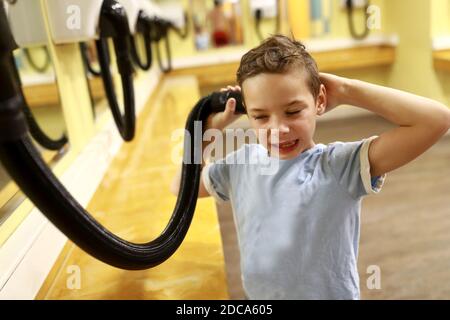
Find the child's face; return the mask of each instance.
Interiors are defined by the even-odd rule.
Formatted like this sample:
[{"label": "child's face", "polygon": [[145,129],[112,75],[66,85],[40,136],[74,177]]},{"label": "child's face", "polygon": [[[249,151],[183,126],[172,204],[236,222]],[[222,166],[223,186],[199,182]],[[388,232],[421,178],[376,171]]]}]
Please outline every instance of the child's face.
[{"label": "child's face", "polygon": [[[268,134],[267,141],[259,141],[270,151],[275,147],[279,147],[279,158],[285,160],[294,158],[305,150],[314,146],[313,137],[315,130],[317,116],[324,114],[326,103],[326,95],[325,88],[322,84],[317,99],[314,98],[307,84],[307,73],[294,70],[283,74],[275,74],[263,73],[245,80],[242,85],[249,120],[253,130],[266,129]],[[279,144],[272,144],[270,136],[277,131],[279,135]]]}]

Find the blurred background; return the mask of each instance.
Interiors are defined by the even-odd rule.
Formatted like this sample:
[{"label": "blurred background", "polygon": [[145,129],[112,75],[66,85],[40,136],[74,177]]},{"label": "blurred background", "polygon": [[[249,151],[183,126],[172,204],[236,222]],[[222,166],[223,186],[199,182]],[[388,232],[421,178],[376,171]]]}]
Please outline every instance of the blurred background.
[{"label": "blurred background", "polygon": [[[170,192],[170,184],[180,164],[173,161],[179,154],[180,139],[174,138],[174,131],[184,127],[189,112],[200,98],[228,85],[236,85],[236,72],[241,56],[271,34],[285,34],[303,42],[316,60],[320,70],[406,91],[440,101],[448,106],[450,101],[450,0],[148,0],[120,1],[127,14],[134,74],[129,80],[119,75],[120,60],[115,43],[100,19],[106,1],[66,0],[1,0],[5,6],[9,26],[18,45],[13,54],[16,81],[20,84],[32,140],[49,167],[78,201],[105,227],[126,240],[141,243],[149,242],[162,232],[171,216],[177,200]],[[0,299],[244,299],[232,208],[228,205],[217,205],[212,198],[198,199],[192,224],[182,245],[170,259],[157,267],[141,271],[127,271],[112,267],[88,255],[56,229],[26,197],[0,165]],[[361,234],[358,266],[362,299],[450,299],[450,140],[446,134],[436,145],[411,163],[389,174],[380,194],[364,198],[361,213]],[[378,116],[352,106],[341,106],[319,119],[314,142],[357,141],[383,132],[395,126]],[[136,114],[136,133],[132,141],[124,142],[110,109],[115,108],[125,115],[128,104],[133,104]],[[242,116],[232,128],[249,128],[246,116]],[[135,99],[131,102],[124,93],[131,86]]]}]

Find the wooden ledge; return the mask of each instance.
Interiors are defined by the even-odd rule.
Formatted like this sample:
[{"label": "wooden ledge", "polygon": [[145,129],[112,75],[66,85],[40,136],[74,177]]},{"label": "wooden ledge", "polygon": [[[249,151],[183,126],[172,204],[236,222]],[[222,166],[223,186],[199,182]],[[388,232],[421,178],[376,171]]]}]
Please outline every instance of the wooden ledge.
[{"label": "wooden ledge", "polygon": [[[43,84],[38,84],[23,86],[23,91],[30,108],[35,108],[53,106],[60,106],[60,102],[58,88],[56,83],[41,83]],[[105,97],[105,93],[101,77],[89,78],[89,82],[91,87],[91,91],[94,101]]]},{"label": "wooden ledge", "polygon": [[[351,48],[334,50],[315,52],[310,53],[315,59],[321,71],[331,72],[341,70],[386,66],[392,65],[395,60],[395,47],[388,45],[373,45]],[[225,83],[235,83],[235,75],[240,62],[234,62],[217,65],[186,68],[173,70],[169,75],[195,75],[199,82],[200,87],[209,86],[221,85]]]},{"label": "wooden ledge", "polygon": [[438,50],[433,52],[433,59],[434,67],[436,70],[447,71],[445,72],[450,72],[450,49],[447,49],[443,50]]}]

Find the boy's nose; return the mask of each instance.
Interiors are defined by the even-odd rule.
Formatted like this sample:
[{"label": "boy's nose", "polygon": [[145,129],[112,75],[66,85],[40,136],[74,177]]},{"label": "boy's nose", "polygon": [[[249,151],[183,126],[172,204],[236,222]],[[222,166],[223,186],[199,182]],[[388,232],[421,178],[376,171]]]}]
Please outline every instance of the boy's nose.
[{"label": "boy's nose", "polygon": [[290,130],[289,126],[283,123],[276,123],[271,127],[271,131],[276,132],[277,132],[281,135],[287,133],[289,133]]},{"label": "boy's nose", "polygon": [[278,143],[278,141],[282,141],[284,138],[289,132],[289,127],[284,125],[282,125],[277,128],[273,128],[269,130],[269,138],[268,136],[269,141],[273,142],[274,143]]},{"label": "boy's nose", "polygon": [[288,126],[283,124],[282,125],[281,124],[279,128],[280,132],[281,133],[289,133],[290,130]]}]

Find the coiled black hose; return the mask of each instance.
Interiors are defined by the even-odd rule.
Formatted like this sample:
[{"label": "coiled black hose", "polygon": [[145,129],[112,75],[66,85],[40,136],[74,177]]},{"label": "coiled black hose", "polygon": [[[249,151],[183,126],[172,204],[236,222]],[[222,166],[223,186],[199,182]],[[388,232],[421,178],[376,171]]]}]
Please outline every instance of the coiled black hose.
[{"label": "coiled black hose", "polygon": [[[103,83],[108,103],[118,130],[124,141],[130,141],[134,138],[136,121],[135,114],[135,103],[133,77],[134,71],[130,55],[130,37],[128,21],[124,7],[114,0],[104,0],[101,10],[100,23],[100,39],[96,41],[96,45]],[[121,77],[123,96],[124,114],[122,115],[119,107],[109,64],[109,56],[108,38],[112,38],[114,45],[118,70]]]},{"label": "coiled black hose", "polygon": [[62,134],[60,138],[54,139],[51,138],[42,130],[34,116],[29,106],[23,93],[20,75],[15,64],[13,55],[11,53],[11,67],[16,81],[19,85],[19,90],[21,98],[23,102],[22,107],[29,129],[31,135],[36,142],[40,145],[46,149],[54,151],[60,150],[62,147],[68,143],[68,139],[66,135]]},{"label": "coiled black hose", "polygon": [[[189,114],[185,129],[190,133],[184,141],[185,153],[182,169],[180,191],[172,216],[163,232],[154,240],[145,244],[137,244],[121,239],[100,224],[78,203],[58,180],[42,159],[27,135],[27,126],[22,110],[23,103],[15,77],[10,56],[15,44],[8,34],[0,42],[0,86],[5,90],[0,90],[0,161],[11,177],[27,196],[53,224],[83,250],[94,257],[115,267],[132,270],[144,269],[156,266],[168,259],[177,249],[183,240],[191,223],[197,200],[201,169],[201,137],[194,132],[199,120],[203,123],[212,112],[224,111],[226,100],[232,95],[238,102],[236,112],[245,113],[239,94],[233,92],[217,93],[201,99]],[[6,18],[3,6],[0,2],[0,31],[6,31],[2,19]],[[188,139],[189,136],[197,140]]]},{"label": "coiled black hose", "polygon": [[[151,24],[152,25],[151,32],[151,40],[155,43],[157,60],[161,71],[168,74],[172,69],[172,57],[170,44],[169,37],[169,31],[171,30],[175,32],[180,38],[184,39],[188,36],[189,32],[188,21],[188,16],[186,12],[184,15],[185,20],[184,29],[182,30],[175,26],[172,22],[162,19],[156,17],[152,19]],[[167,61],[167,66],[163,66],[162,57],[160,49],[159,44],[162,40],[164,41]]]},{"label": "coiled black hose", "polygon": [[[83,42],[82,42],[78,45],[80,45],[80,50],[83,62],[84,65],[86,70],[92,75],[96,77],[100,77],[101,75],[101,70],[95,70],[91,63],[91,62],[88,55],[88,48],[87,43]],[[108,65],[109,63],[109,56],[108,58]]]},{"label": "coiled black hose", "polygon": [[27,60],[29,64],[36,72],[41,73],[45,73],[48,69],[50,67],[51,61],[50,55],[46,46],[42,46],[41,48],[44,52],[45,56],[44,64],[40,66],[34,60],[32,56],[29,48],[24,48],[22,49],[25,54]]},{"label": "coiled black hose", "polygon": [[170,46],[168,34],[167,33],[161,38],[164,39],[165,48],[167,61],[167,66],[163,66],[162,59],[159,45],[159,41],[155,43],[156,48],[156,52],[158,64],[162,72],[167,73],[171,71],[172,69],[172,61],[171,48]]},{"label": "coiled black hose", "polygon": [[151,69],[153,56],[151,47],[151,43],[150,34],[144,33],[143,34],[144,43],[145,51],[145,63],[139,56],[137,46],[135,41],[136,41],[134,36],[131,36],[130,40],[131,44],[131,53],[134,63],[142,70],[147,71]]},{"label": "coiled black hose", "polygon": [[367,22],[369,18],[368,8],[370,4],[369,5],[369,1],[367,1],[365,6],[364,7],[365,20],[364,29],[362,33],[358,33],[356,30],[354,23],[354,16],[353,18],[354,9],[353,0],[346,0],[347,14],[348,25],[349,27],[350,33],[353,38],[357,40],[361,40],[365,38],[369,35],[370,31],[370,30],[367,25]]},{"label": "coiled black hose", "polygon": [[120,73],[123,93],[124,109],[124,114],[122,115],[118,102],[113,80],[110,69],[108,59],[109,54],[108,39],[103,38],[96,41],[96,45],[103,83],[107,100],[115,122],[120,134],[125,141],[130,141],[134,138],[135,130],[135,103],[133,79],[133,75],[127,72],[125,73]]},{"label": "coiled black hose", "polygon": [[181,29],[177,27],[172,23],[170,23],[170,29],[176,33],[181,39],[186,39],[189,34],[189,25],[188,27],[189,22],[188,15],[186,11],[184,13],[184,27],[185,28]]},{"label": "coiled black hose", "polygon": [[[82,249],[89,254],[102,261],[116,267],[131,270],[145,269],[156,266],[168,259],[177,249],[182,242],[190,226],[196,205],[200,180],[201,166],[201,137],[193,133],[199,121],[204,122],[213,111],[224,111],[224,93],[216,93],[215,96],[209,96],[201,99],[190,113],[186,123],[186,130],[190,133],[190,137],[197,137],[196,141],[189,139],[187,135],[184,142],[185,152],[182,168],[180,191],[173,214],[161,235],[154,240],[144,244],[132,243],[120,238],[106,229],[93,218],[71,195],[48,168],[24,131],[20,133],[7,132],[0,141],[0,159],[4,167],[17,184],[29,198],[52,223]],[[20,99],[12,99],[5,101],[0,101],[0,122],[4,121],[10,128],[14,127],[19,128],[24,121],[20,117]],[[245,112],[240,103],[236,112]],[[211,105],[215,101],[220,101],[220,105]],[[188,150],[195,150],[191,154]]]},{"label": "coiled black hose", "polygon": [[131,54],[134,61],[137,66],[144,71],[148,71],[151,67],[153,58],[152,54],[151,41],[151,19],[142,11],[140,11],[139,14],[136,31],[143,35],[144,43],[145,50],[146,62],[143,62],[139,56],[138,51],[136,44],[135,39],[132,35],[130,36],[131,50]]},{"label": "coiled black hose", "polygon": [[[261,42],[265,39],[264,38],[261,32],[261,22],[263,18],[263,13],[262,9],[256,9],[255,12],[255,30],[257,35]],[[277,5],[277,14],[276,19],[275,34],[276,34],[280,33],[281,25],[281,16],[279,10],[279,0],[276,1]]]},{"label": "coiled black hose", "polygon": [[23,100],[24,102],[22,106],[27,122],[29,127],[30,133],[33,138],[39,145],[48,150],[55,151],[61,150],[68,142],[68,137],[64,134],[58,139],[53,139],[49,137],[46,133],[42,131],[33,114],[25,100]]},{"label": "coiled black hose", "polygon": [[[153,17],[151,24],[152,25],[151,32],[151,39],[155,44],[157,61],[161,71],[168,74],[172,69],[172,59],[171,50],[168,33],[171,23],[165,20],[155,17]],[[162,39],[165,43],[166,54],[167,58],[167,66],[164,66],[162,62],[162,58],[160,50],[159,44]]]}]

